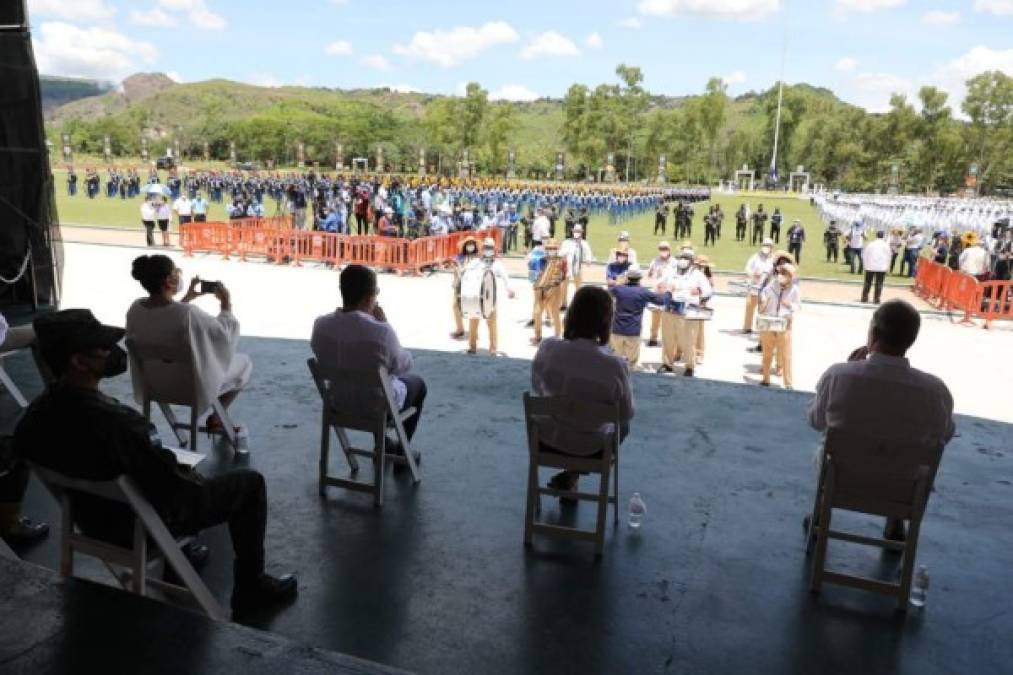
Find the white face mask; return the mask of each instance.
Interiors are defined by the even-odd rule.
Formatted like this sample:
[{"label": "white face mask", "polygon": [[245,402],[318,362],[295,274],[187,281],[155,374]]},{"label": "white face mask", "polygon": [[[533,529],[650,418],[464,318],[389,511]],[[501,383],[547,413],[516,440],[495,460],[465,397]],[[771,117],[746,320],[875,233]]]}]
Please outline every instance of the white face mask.
[{"label": "white face mask", "polygon": [[677,261],[677,268],[681,271],[687,270],[690,265],[690,261],[685,259],[681,259]]},{"label": "white face mask", "polygon": [[781,274],[777,276],[778,283],[783,287],[789,286],[791,282],[791,278],[789,275]]},{"label": "white face mask", "polygon": [[771,253],[772,248],[768,247],[765,246],[761,248],[761,253],[765,256],[769,256]]}]

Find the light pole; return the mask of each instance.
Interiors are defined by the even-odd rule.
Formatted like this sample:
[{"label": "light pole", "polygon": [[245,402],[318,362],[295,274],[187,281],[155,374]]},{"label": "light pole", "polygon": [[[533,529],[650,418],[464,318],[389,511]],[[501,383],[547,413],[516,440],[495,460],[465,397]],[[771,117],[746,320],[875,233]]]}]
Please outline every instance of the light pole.
[{"label": "light pole", "polygon": [[625,182],[628,183],[630,179],[630,165],[632,150],[632,132],[629,137],[628,145],[627,158],[625,170]]}]

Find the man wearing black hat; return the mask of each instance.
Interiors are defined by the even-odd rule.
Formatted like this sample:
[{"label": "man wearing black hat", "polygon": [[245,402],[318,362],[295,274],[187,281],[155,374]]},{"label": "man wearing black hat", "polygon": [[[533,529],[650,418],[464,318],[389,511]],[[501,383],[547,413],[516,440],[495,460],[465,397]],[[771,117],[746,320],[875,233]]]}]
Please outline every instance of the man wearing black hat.
[{"label": "man wearing black hat", "polygon": [[[15,452],[26,460],[65,475],[86,480],[108,481],[125,474],[133,478],[174,535],[189,535],[221,523],[228,523],[235,554],[232,606],[235,617],[294,597],[297,590],[294,576],[273,577],[264,572],[264,539],[266,520],[266,490],[262,474],[243,468],[207,479],[179,462],[170,450],[163,448],[152,425],[141,414],[99,391],[100,379],[122,374],[127,368],[126,352],[116,344],[124,337],[124,329],[103,325],[87,310],[74,308],[36,318],[34,326],[42,358],[57,379],[29,407],[15,429]],[[125,545],[131,538],[133,518],[127,506],[85,494],[75,497],[76,523],[87,535]]]}]

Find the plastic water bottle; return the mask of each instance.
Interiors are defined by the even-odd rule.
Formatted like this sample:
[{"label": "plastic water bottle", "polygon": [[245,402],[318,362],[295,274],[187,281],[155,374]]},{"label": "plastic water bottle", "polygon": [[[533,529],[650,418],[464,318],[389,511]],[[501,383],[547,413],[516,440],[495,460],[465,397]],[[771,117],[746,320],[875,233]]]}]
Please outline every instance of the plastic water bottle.
[{"label": "plastic water bottle", "polygon": [[635,530],[640,529],[644,515],[647,510],[646,505],[638,492],[633,494],[629,502],[629,527]]},{"label": "plastic water bottle", "polygon": [[929,584],[929,575],[926,566],[922,565],[918,569],[914,576],[909,601],[912,606],[919,608],[923,607],[926,603]]}]

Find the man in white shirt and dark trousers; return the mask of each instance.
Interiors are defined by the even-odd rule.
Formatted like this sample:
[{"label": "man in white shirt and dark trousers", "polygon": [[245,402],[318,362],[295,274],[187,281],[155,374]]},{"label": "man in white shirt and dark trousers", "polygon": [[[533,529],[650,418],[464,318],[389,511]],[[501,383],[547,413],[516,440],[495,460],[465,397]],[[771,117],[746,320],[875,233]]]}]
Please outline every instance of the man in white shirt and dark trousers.
[{"label": "man in white shirt and dark trousers", "polygon": [[[340,288],[343,306],[334,312],[317,318],[312,332],[311,347],[324,372],[335,369],[374,369],[381,365],[385,366],[390,374],[395,402],[401,411],[413,406],[417,412],[403,422],[407,438],[411,440],[418,425],[427,391],[425,383],[421,377],[410,373],[413,363],[411,354],[402,348],[395,332],[388,322],[382,309],[377,303],[378,288],[375,272],[361,265],[353,264],[346,267],[340,274]],[[400,444],[388,445],[393,453],[405,452]]]},{"label": "man in white shirt and dark trousers", "polygon": [[885,233],[882,229],[876,232],[876,238],[863,250],[862,257],[865,273],[861,302],[868,303],[870,289],[875,282],[874,304],[880,304],[882,290],[886,274],[891,265],[892,251],[885,238]]},{"label": "man in white shirt and dark trousers", "polygon": [[[938,377],[913,368],[905,355],[916,340],[920,327],[920,317],[916,309],[902,300],[892,300],[881,305],[873,314],[868,333],[867,344],[853,351],[847,362],[832,365],[817,382],[815,397],[809,409],[809,424],[817,430],[839,429],[881,439],[904,441],[922,439],[947,443],[954,436],[953,400],[948,388]],[[883,534],[887,539],[902,540],[905,533],[902,521],[888,522]]]}]

